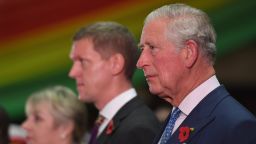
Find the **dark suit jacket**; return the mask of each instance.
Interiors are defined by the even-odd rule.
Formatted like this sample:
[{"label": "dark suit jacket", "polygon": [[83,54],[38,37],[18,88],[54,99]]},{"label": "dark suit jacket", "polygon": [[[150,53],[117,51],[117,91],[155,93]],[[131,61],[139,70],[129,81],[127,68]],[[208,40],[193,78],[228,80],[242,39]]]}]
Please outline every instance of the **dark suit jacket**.
[{"label": "dark suit jacket", "polygon": [[[219,86],[207,96],[196,106],[179,127],[174,133],[171,137],[167,143],[170,144],[178,144],[182,143],[191,144],[256,144],[256,120],[254,116],[231,96],[230,95],[223,86]],[[194,130],[188,133],[183,135],[183,137],[188,137],[184,142],[180,142],[179,136],[181,133],[179,128],[184,127],[194,128]],[[156,144],[159,140],[163,131],[157,136],[154,142]]]},{"label": "dark suit jacket", "polygon": [[111,128],[107,127],[101,134],[96,141],[100,144],[150,144],[153,142],[154,138],[159,131],[160,129],[160,125],[157,119],[152,111],[137,97],[135,97],[121,108],[114,117],[113,120],[113,127]]}]

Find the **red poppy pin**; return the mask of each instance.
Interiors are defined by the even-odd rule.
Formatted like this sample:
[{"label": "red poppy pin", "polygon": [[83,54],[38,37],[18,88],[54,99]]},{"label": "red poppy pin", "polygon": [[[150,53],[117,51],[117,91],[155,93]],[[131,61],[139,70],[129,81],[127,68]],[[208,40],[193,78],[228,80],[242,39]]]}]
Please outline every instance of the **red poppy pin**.
[{"label": "red poppy pin", "polygon": [[190,132],[193,132],[194,130],[194,128],[190,128],[186,126],[182,127],[180,127],[179,130],[180,134],[179,132],[179,140],[181,143],[186,141],[189,137],[190,136]]},{"label": "red poppy pin", "polygon": [[112,132],[114,128],[114,124],[112,119],[107,126],[106,133],[108,135],[110,135]]}]

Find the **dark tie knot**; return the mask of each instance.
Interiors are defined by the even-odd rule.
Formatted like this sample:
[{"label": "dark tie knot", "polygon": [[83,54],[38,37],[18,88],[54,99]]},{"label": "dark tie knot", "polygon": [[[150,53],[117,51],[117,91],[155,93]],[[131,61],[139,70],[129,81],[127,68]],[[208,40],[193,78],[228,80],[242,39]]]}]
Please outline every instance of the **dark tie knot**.
[{"label": "dark tie knot", "polygon": [[100,126],[103,122],[105,118],[103,117],[105,116],[99,115],[95,122],[95,125]]}]

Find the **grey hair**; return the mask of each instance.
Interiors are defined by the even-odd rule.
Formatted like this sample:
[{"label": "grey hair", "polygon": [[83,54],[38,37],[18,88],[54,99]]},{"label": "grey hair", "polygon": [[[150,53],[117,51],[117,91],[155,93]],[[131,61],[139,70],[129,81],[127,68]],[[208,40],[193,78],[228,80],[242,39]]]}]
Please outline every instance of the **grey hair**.
[{"label": "grey hair", "polygon": [[32,110],[36,108],[37,104],[41,103],[45,103],[49,104],[49,106],[50,112],[53,118],[56,125],[57,126],[65,124],[68,122],[73,122],[74,126],[74,129],[72,134],[73,140],[76,143],[81,143],[83,137],[86,129],[86,115],[87,115],[85,106],[82,102],[78,100],[78,98],[72,90],[66,87],[62,86],[53,86],[55,87],[50,87],[34,93],[28,98],[26,105],[26,109],[31,108]]},{"label": "grey hair", "polygon": [[204,55],[209,61],[209,63],[214,64],[215,59],[216,55],[216,34],[214,29],[207,14],[204,12],[198,9],[189,6],[184,4],[169,4],[171,5],[166,5],[159,8],[153,11],[146,17],[145,21],[145,25],[154,20],[161,18],[166,20],[167,22],[167,37],[175,43],[178,48],[182,48],[184,47],[187,40],[194,40],[199,46],[199,47]]}]

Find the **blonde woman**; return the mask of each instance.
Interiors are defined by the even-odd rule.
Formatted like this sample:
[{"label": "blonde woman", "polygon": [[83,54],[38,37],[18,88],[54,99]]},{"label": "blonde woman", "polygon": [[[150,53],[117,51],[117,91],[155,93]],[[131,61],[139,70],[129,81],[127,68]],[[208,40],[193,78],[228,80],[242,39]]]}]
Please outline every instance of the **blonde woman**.
[{"label": "blonde woman", "polygon": [[80,102],[73,92],[69,89],[65,87],[61,86],[55,86],[35,93],[31,95],[27,101],[26,106],[26,112],[27,118],[21,126],[27,131],[27,142],[30,144],[78,144],[82,143],[82,140],[85,132],[86,122],[86,110],[83,103]]}]

